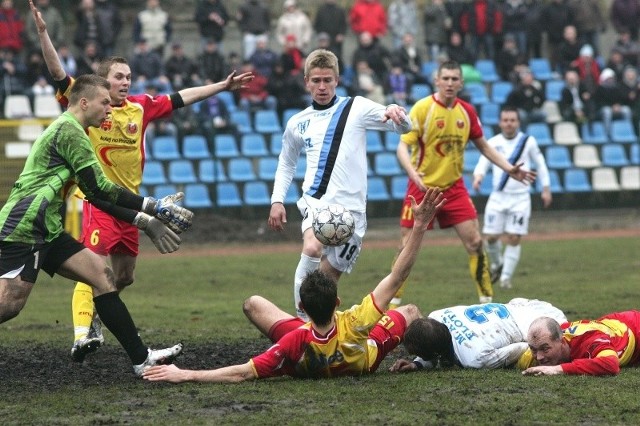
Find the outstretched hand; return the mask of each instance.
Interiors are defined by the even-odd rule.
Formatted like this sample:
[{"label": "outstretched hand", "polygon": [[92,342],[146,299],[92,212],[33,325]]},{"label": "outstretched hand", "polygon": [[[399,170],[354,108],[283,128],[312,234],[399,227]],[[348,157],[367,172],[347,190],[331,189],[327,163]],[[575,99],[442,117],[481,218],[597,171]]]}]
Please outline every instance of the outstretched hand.
[{"label": "outstretched hand", "polygon": [[521,182],[532,184],[535,181],[537,174],[536,172],[520,168],[525,164],[523,163],[518,163],[509,171],[509,175],[513,178]]},{"label": "outstretched hand", "polygon": [[39,33],[46,31],[46,23],[43,18],[40,12],[35,5],[34,6],[33,0],[29,0],[29,6],[32,13],[35,24]]},{"label": "outstretched hand", "polygon": [[413,196],[409,195],[411,202],[411,207],[414,218],[414,227],[422,226],[426,228],[433,219],[439,210],[443,207],[447,200],[441,190],[436,187],[429,187],[426,191],[423,199],[419,205]]},{"label": "outstretched hand", "polygon": [[237,90],[241,88],[245,88],[247,83],[254,79],[255,75],[251,72],[247,72],[236,76],[236,71],[234,71],[228,75],[224,82],[224,90],[228,90],[233,91]]}]

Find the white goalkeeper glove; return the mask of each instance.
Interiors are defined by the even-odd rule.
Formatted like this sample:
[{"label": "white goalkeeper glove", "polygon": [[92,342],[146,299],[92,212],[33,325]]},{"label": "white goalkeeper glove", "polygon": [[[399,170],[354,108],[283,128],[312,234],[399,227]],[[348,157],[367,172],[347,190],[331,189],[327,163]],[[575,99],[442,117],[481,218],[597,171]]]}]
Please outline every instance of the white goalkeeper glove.
[{"label": "white goalkeeper glove", "polygon": [[188,230],[192,226],[193,212],[176,204],[183,199],[185,193],[179,192],[178,193],[169,195],[159,200],[152,197],[145,197],[143,204],[143,212],[155,217],[167,225],[173,232],[178,233]]},{"label": "white goalkeeper glove", "polygon": [[181,242],[181,238],[158,219],[150,216],[142,212],[139,212],[134,220],[133,224],[139,229],[143,230],[150,238],[153,243],[160,253],[164,254],[174,252],[178,249]]}]

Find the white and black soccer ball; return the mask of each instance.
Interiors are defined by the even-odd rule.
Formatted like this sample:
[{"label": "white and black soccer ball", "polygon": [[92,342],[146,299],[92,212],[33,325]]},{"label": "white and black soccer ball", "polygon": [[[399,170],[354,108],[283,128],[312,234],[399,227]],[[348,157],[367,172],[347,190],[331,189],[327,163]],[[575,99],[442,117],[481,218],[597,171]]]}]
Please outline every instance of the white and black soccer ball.
[{"label": "white and black soccer ball", "polygon": [[329,246],[340,246],[349,241],[353,234],[355,229],[355,219],[349,210],[345,209],[342,205],[336,204],[331,204],[316,210],[313,222],[313,230],[316,237],[323,244]]}]

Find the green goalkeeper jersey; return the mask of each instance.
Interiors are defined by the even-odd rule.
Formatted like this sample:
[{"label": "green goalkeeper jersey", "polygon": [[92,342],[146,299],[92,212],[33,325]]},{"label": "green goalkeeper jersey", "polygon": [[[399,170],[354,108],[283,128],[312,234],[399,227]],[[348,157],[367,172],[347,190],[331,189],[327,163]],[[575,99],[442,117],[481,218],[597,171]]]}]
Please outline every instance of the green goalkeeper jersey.
[{"label": "green goalkeeper jersey", "polygon": [[[0,211],[0,241],[17,242],[28,244],[40,244],[51,241],[63,232],[61,209],[67,193],[75,184],[76,172],[90,166],[95,172],[98,184],[110,197],[113,203],[116,199],[120,188],[106,179],[100,169],[97,158],[86,132],[76,118],[69,112],[65,112],[48,127],[35,142],[18,179],[14,184],[7,202]],[[85,189],[82,182],[77,182],[81,189]]]}]

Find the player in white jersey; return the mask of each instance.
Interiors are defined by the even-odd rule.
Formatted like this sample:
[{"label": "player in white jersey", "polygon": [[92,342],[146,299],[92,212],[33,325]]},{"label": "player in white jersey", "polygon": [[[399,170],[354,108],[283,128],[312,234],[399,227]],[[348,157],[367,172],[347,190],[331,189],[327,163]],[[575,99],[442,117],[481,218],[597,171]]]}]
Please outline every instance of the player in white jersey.
[{"label": "player in white jersey", "polygon": [[[499,280],[501,288],[512,288],[512,278],[521,256],[521,236],[527,235],[531,213],[530,186],[510,178],[498,167],[493,164],[492,171],[493,179],[492,192],[485,207],[483,233],[486,240],[486,250],[489,257],[492,282]],[[520,123],[518,109],[507,106],[501,110],[499,124],[501,133],[489,139],[488,143],[492,146],[513,164],[524,163],[523,167],[529,169],[534,162],[542,187],[541,198],[545,209],[552,203],[549,175],[545,160],[534,137],[519,131]],[[475,168],[473,186],[477,191],[491,164],[486,157],[482,156]],[[504,254],[501,238],[504,234]]]},{"label": "player in white jersey", "polygon": [[391,371],[409,371],[440,366],[449,366],[456,365],[466,368],[483,368],[492,369],[513,366],[528,347],[526,339],[530,324],[537,318],[544,316],[552,318],[561,323],[566,322],[567,318],[561,310],[546,302],[534,299],[515,298],[506,304],[490,303],[466,306],[457,306],[434,311],[425,318],[413,321],[404,334],[404,345],[409,352],[418,356],[413,362],[401,358],[391,367]]},{"label": "player in white jersey", "polygon": [[[350,272],[358,256],[367,225],[366,216],[367,176],[368,168],[366,146],[366,130],[383,130],[405,133],[411,130],[411,123],[403,107],[393,104],[384,106],[363,97],[336,97],[336,88],[339,82],[338,62],[334,54],[326,50],[319,49],[312,52],[305,61],[304,76],[306,86],[313,100],[312,105],[289,119],[285,130],[275,178],[268,224],[271,229],[281,231],[287,221],[286,212],[283,202],[293,179],[300,153],[305,150],[307,166],[302,187],[302,195],[297,204],[302,216],[303,250],[294,276],[294,297],[296,310],[301,318],[306,319],[305,315],[298,307],[300,285],[307,274],[319,268],[337,281],[343,272]],[[356,230],[350,241],[339,247],[325,247],[316,239],[311,227],[314,213],[317,208],[333,203],[340,204],[353,213],[356,223]]]}]

